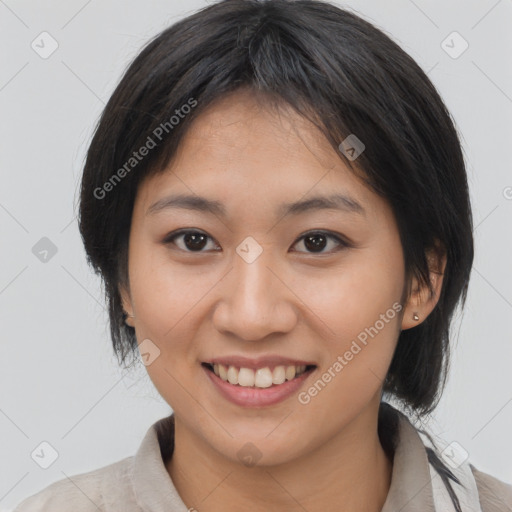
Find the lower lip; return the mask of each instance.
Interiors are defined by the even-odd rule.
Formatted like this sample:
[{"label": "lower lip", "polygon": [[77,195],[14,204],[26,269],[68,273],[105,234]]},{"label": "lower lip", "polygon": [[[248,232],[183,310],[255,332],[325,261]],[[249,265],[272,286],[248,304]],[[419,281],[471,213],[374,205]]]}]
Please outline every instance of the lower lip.
[{"label": "lower lip", "polygon": [[290,381],[286,381],[282,384],[278,385],[274,385],[268,388],[245,387],[237,385],[233,385],[223,380],[212,371],[202,366],[203,369],[220,393],[228,400],[237,405],[247,407],[261,407],[273,405],[283,401],[298,391],[306,379],[314,372],[314,368],[307,371],[300,376]]}]

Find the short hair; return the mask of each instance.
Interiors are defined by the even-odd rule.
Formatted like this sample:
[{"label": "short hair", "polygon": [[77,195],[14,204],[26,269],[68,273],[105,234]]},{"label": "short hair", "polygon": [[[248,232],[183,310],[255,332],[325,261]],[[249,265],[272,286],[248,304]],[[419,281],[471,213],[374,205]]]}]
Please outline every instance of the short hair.
[{"label": "short hair", "polygon": [[[164,172],[191,123],[212,103],[244,87],[271,107],[288,106],[318,127],[348,167],[391,206],[400,235],[408,284],[413,276],[432,291],[426,251],[440,247],[447,257],[442,287],[437,304],[429,316],[417,326],[402,331],[382,389],[419,414],[427,414],[435,408],[445,384],[449,358],[449,329],[456,306],[465,304],[473,257],[472,218],[464,159],[455,124],[442,99],[423,70],[403,49],[381,30],[355,14],[322,0],[226,0],[210,5],[168,27],[150,41],[128,67],[104,109],[87,152],[80,190],[79,227],[89,264],[102,279],[109,315],[112,344],[120,364],[138,349],[134,328],[126,325],[119,286],[128,287],[128,243],[134,202],[139,182],[152,175]],[[340,143],[352,133],[365,144],[365,151],[354,161],[339,150]],[[132,154],[147,146],[153,145],[144,158],[136,159]]]}]

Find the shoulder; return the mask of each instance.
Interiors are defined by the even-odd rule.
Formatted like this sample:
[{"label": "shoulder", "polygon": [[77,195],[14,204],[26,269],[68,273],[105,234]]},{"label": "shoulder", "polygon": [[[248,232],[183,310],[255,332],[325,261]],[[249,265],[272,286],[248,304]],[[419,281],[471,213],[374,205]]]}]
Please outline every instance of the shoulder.
[{"label": "shoulder", "polygon": [[470,465],[472,471],[477,485],[481,506],[483,512],[512,512],[512,485],[506,483],[486,473],[480,471],[472,465]]},{"label": "shoulder", "polygon": [[[132,504],[136,502],[130,495],[132,491],[130,477],[133,457],[128,457],[119,461],[86,473],[79,474],[67,477],[53,483],[22,501],[12,512],[41,512],[45,511],[60,512],[91,512],[115,510],[116,506],[123,505],[127,502]],[[128,507],[120,506],[121,509],[128,511]],[[110,505],[114,506],[113,510]]]}]

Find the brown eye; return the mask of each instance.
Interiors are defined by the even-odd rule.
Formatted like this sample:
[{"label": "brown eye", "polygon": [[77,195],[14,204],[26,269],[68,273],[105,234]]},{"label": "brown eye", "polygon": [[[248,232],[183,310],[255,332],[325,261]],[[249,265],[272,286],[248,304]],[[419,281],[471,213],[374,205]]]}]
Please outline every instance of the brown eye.
[{"label": "brown eye", "polygon": [[[307,250],[306,252],[323,254],[336,251],[349,246],[349,244],[333,233],[318,231],[320,232],[311,232],[302,236],[296,243],[296,244],[302,241]],[[334,249],[323,251],[329,245],[328,240],[335,240]]]},{"label": "brown eye", "polygon": [[[297,251],[304,252],[311,254],[326,254],[338,251],[351,245],[340,237],[330,232],[316,231],[307,233],[300,238],[295,242],[294,246],[303,241],[306,251]],[[207,246],[209,241],[214,241],[211,237],[205,233],[195,230],[182,230],[168,235],[163,242],[166,245],[171,244],[175,245],[179,249],[185,252],[207,252],[208,250],[204,250]],[[213,244],[210,250],[219,250],[218,245]]]},{"label": "brown eye", "polygon": [[[187,252],[207,252],[202,250],[207,246],[208,240],[212,240],[211,237],[199,231],[191,230],[184,231],[176,232],[166,237],[163,244],[171,244],[175,245],[180,249]],[[180,240],[180,243],[176,243],[175,240]]]}]

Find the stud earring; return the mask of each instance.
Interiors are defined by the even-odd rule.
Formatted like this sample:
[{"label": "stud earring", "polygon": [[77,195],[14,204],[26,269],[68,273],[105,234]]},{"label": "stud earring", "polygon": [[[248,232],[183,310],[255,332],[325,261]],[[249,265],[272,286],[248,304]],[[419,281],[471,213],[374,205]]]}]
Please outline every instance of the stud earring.
[{"label": "stud earring", "polygon": [[419,319],[419,317],[417,313],[415,312],[413,315],[413,320],[418,321]]}]

